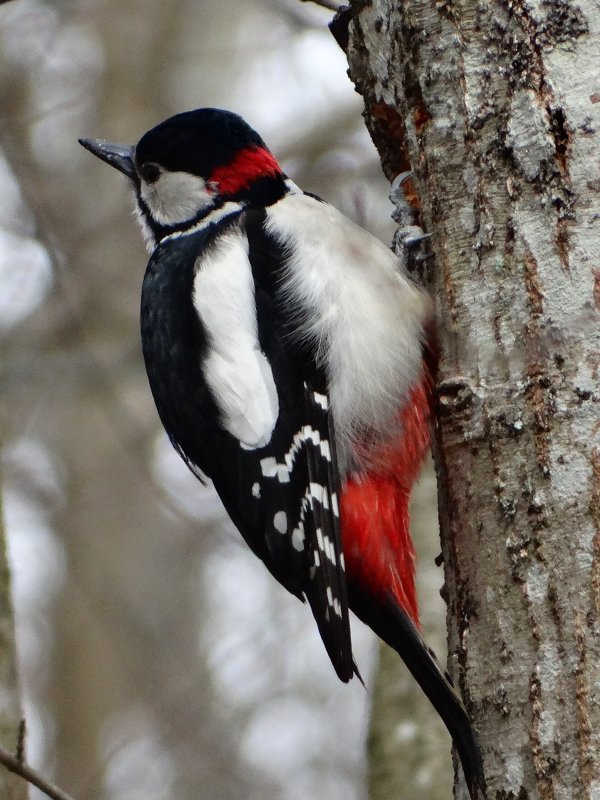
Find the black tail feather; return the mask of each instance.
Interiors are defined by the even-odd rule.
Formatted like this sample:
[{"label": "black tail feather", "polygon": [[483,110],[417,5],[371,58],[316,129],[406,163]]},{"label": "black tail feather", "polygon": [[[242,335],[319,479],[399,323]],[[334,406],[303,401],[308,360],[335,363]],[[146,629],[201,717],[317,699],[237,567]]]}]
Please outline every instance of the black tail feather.
[{"label": "black tail feather", "polygon": [[482,760],[475,733],[466,710],[449,677],[442,669],[434,653],[428,646],[408,614],[392,599],[386,604],[377,603],[365,594],[350,589],[350,606],[357,616],[373,629],[386,643],[396,650],[444,722],[454,742],[462,765],[471,800],[485,800],[486,794]]}]

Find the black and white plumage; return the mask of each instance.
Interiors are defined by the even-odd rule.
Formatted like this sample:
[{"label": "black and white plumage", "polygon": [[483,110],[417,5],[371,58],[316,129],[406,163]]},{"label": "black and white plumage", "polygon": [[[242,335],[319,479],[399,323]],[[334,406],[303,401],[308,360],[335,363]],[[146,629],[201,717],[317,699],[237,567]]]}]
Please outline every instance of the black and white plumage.
[{"label": "black and white plumage", "polygon": [[[281,248],[265,234],[265,211],[237,209],[187,236],[172,238],[159,245],[149,263],[143,285],[141,315],[143,349],[150,383],[160,417],[173,443],[193,470],[211,478],[231,517],[251,548],[289,591],[309,600],[329,654],[341,677],[347,681],[353,672],[345,584],[339,539],[338,480],[332,464],[331,426],[324,376],[303,342],[293,342],[288,320],[276,298],[280,277],[270,268],[276,256],[282,264]],[[214,267],[227,270],[224,282],[213,278]]]},{"label": "black and white plumage", "polygon": [[173,117],[145,134],[134,148],[93,140],[81,140],[86,148],[128,176],[134,187],[139,218],[151,255],[142,288],[141,321],[144,358],[159,416],[174,446],[199,478],[210,477],[234,524],[277,580],[295,596],[308,600],[327,651],[339,677],[345,682],[358,672],[352,656],[349,607],[400,654],[441,715],[456,743],[472,797],[484,785],[479,754],[465,708],[419,634],[408,518],[410,490],[428,447],[432,381],[427,333],[432,311],[427,296],[411,282],[390,250],[326,203],[301,191],[286,177],[258,134],[237,115],[216,109],[202,109]]}]

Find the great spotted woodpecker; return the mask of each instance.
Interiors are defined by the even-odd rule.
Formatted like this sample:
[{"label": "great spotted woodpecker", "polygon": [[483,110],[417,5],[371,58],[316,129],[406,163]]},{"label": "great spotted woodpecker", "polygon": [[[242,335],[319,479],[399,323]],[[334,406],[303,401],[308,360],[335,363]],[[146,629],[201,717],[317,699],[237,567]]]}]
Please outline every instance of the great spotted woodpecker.
[{"label": "great spotted woodpecker", "polygon": [[175,448],[198,478],[209,476],[235,526],[277,580],[298,598],[308,600],[329,657],[342,682],[359,674],[352,655],[349,608],[398,652],[443,719],[456,744],[472,798],[483,785],[480,755],[465,708],[419,631],[408,508],[410,492],[428,448],[433,382],[427,330],[433,313],[427,295],[407,277],[398,258],[388,248],[319,198],[303,192],[285,175],[259,135],[236,114],[218,109],[201,109],[173,116],[146,133],[133,148],[85,138],[80,144],[131,179],[136,196],[138,216],[151,256],[143,282],[141,309],[143,351],[150,384],[160,418]]}]

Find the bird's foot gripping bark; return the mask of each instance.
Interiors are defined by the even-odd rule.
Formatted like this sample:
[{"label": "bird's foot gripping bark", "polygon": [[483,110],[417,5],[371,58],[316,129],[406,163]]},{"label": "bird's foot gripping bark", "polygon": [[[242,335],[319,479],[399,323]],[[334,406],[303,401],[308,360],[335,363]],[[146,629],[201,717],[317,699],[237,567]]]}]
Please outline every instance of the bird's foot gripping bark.
[{"label": "bird's foot gripping bark", "polygon": [[399,226],[395,233],[393,241],[393,247],[406,271],[422,276],[427,259],[432,255],[428,244],[431,234],[425,233],[417,222],[419,206],[411,184],[412,172],[407,171],[399,174],[391,184],[390,199],[395,207],[392,216]]}]

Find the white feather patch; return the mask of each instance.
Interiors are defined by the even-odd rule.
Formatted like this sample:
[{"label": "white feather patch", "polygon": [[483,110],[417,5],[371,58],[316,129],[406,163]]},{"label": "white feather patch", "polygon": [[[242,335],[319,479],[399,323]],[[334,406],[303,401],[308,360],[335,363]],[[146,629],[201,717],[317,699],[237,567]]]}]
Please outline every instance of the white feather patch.
[{"label": "white feather patch", "polygon": [[349,469],[354,461],[353,444],[365,432],[384,440],[397,429],[399,413],[422,368],[422,327],[430,312],[430,302],[427,296],[401,272],[397,258],[384,244],[345,217],[333,207],[304,194],[290,194],[267,209],[267,231],[287,248],[289,254],[282,284],[283,297],[297,323],[297,336],[314,341],[329,379],[329,394],[335,422],[338,457],[342,471]]},{"label": "white feather patch", "polygon": [[186,222],[194,218],[202,211],[214,203],[214,192],[208,188],[205,180],[199,176],[184,172],[171,172],[164,169],[156,181],[150,184],[141,180],[140,195],[147,207],[153,220],[163,226],[171,226]]},{"label": "white feather patch", "polygon": [[207,383],[221,412],[222,426],[247,448],[254,449],[264,446],[269,442],[278,417],[278,397],[270,365],[259,346],[253,279],[248,254],[248,242],[239,229],[234,229],[223,235],[212,250],[196,263],[193,292],[194,306],[208,334],[209,348],[203,367]]}]

